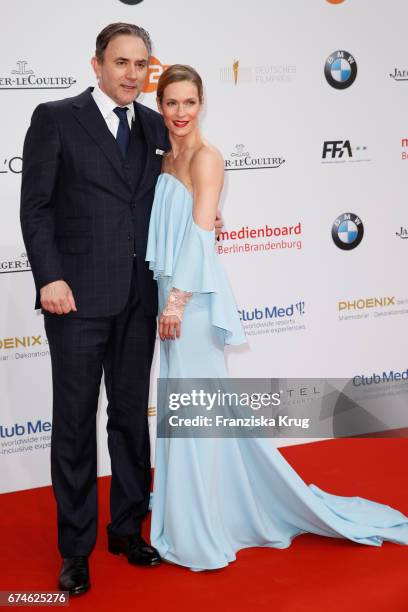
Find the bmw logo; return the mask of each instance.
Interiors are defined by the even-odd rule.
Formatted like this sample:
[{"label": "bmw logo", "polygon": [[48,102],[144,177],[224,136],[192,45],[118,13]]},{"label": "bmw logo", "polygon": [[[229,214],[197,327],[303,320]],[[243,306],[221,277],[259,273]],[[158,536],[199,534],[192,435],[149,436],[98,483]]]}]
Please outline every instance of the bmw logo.
[{"label": "bmw logo", "polygon": [[332,226],[332,231],[331,231],[333,240],[337,247],[343,250],[351,250],[358,246],[362,240],[364,233],[364,228],[361,219],[356,215],[352,213],[344,213],[335,220]]},{"label": "bmw logo", "polygon": [[337,89],[345,89],[352,85],[356,78],[357,74],[357,65],[353,56],[345,50],[339,50],[332,53],[326,60],[324,71],[327,82],[333,87]]}]

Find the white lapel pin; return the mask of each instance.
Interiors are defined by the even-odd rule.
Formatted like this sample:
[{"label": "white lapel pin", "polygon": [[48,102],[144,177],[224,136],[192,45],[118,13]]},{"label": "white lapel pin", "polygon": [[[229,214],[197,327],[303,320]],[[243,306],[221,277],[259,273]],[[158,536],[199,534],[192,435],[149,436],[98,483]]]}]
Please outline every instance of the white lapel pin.
[{"label": "white lapel pin", "polygon": [[158,149],[157,148],[155,152],[158,156],[159,155],[163,156],[165,152],[163,151],[165,150]]}]

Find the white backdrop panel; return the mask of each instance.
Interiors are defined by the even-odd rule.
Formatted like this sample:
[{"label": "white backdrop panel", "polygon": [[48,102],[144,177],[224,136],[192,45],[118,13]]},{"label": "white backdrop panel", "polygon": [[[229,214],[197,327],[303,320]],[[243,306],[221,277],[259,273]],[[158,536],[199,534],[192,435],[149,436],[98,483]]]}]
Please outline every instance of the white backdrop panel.
[{"label": "white backdrop panel", "polygon": [[[407,70],[405,32],[408,10],[405,0],[346,0],[337,6],[326,0],[262,0],[250,3],[239,0],[199,3],[182,0],[146,0],[132,7],[117,0],[80,1],[44,0],[40,3],[16,0],[8,5],[7,27],[3,28],[0,64],[1,133],[0,174],[2,209],[0,228],[0,462],[0,492],[49,485],[49,445],[52,409],[49,353],[41,316],[33,311],[34,291],[19,227],[19,197],[22,145],[33,109],[41,102],[76,95],[95,82],[90,65],[96,34],[111,21],[127,21],[142,25],[151,32],[157,64],[151,75],[150,90],[165,63],[189,63],[199,70],[205,82],[205,105],[202,121],[203,134],[221,150],[227,163],[249,156],[257,165],[274,164],[279,167],[227,172],[222,204],[226,233],[217,248],[232,283],[248,335],[248,347],[227,351],[231,376],[346,377],[378,371],[406,369],[408,289],[404,267],[408,242],[395,234],[407,229],[406,194],[407,176],[402,139],[408,137],[406,122],[408,82],[390,77],[396,70]],[[332,88],[326,81],[323,70],[327,56],[342,48],[354,56],[358,69],[354,84],[343,90]],[[348,251],[336,247],[330,234],[334,220],[345,211],[357,214],[363,222],[365,233],[360,246]],[[273,238],[232,238],[230,232],[266,227],[281,228],[300,224],[300,234]],[[106,444],[106,399],[102,391],[98,418],[99,474],[110,473]],[[322,156],[324,141],[349,141],[352,153],[327,164]],[[391,297],[391,306],[339,309],[339,302]],[[293,316],[249,320],[252,313],[276,306],[290,309],[293,304]],[[12,89],[11,80],[22,82],[31,76],[31,81],[53,78],[50,89]],[[153,381],[149,415],[154,438],[155,388]],[[153,90],[140,100],[155,109]],[[338,319],[355,313],[365,315],[359,319]],[[158,361],[156,355],[151,380],[157,377]],[[65,89],[56,84],[65,81],[73,83]],[[233,62],[239,67],[234,82]]]}]

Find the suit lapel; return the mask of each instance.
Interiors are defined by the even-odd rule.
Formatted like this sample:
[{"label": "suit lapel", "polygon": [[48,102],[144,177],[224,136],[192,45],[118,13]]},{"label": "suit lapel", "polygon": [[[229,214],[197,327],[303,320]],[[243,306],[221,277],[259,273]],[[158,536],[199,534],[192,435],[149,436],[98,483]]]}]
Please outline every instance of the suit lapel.
[{"label": "suit lapel", "polygon": [[154,164],[156,153],[157,144],[155,141],[155,136],[152,128],[148,120],[147,113],[144,107],[140,103],[134,102],[135,109],[135,113],[138,113],[140,120],[146,143],[146,161],[138,187],[137,192],[137,197],[142,198],[151,188],[152,179],[155,182],[157,173],[154,169]]},{"label": "suit lapel", "polygon": [[91,94],[92,89],[88,88],[84,93],[77,97],[73,105],[73,109],[74,115],[81,125],[88,133],[104,153],[122,179],[128,184],[123,167],[123,160],[118,146],[112,134],[109,130],[104,119],[97,106]]}]

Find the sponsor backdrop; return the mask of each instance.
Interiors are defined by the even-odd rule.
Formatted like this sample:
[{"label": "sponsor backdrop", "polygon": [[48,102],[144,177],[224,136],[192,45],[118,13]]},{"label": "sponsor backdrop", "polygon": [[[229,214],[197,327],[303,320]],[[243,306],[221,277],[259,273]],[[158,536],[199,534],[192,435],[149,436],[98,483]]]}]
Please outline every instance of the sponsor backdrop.
[{"label": "sponsor backdrop", "polygon": [[[226,181],[223,197],[224,233],[216,248],[230,277],[248,339],[248,346],[228,351],[229,369],[234,377],[361,377],[367,387],[385,372],[407,377],[408,286],[404,263],[408,254],[407,172],[408,164],[408,61],[405,26],[408,14],[406,0],[286,0],[200,2],[147,0],[54,1],[15,0],[9,4],[0,63],[1,134],[0,167],[1,211],[0,238],[0,462],[0,492],[49,485],[49,452],[51,424],[50,358],[41,315],[33,310],[34,287],[19,227],[19,197],[23,141],[34,107],[44,101],[75,95],[95,83],[90,64],[96,34],[110,21],[130,21],[144,26],[153,35],[154,51],[142,103],[155,108],[156,81],[167,64],[188,63],[197,68],[205,81],[205,108],[201,125],[207,138],[219,147],[225,159]],[[99,417],[99,474],[110,473],[105,436],[105,395],[101,393]],[[149,412],[154,436],[155,388],[153,384]],[[156,356],[152,378],[158,377]]]}]

